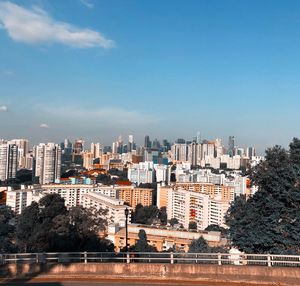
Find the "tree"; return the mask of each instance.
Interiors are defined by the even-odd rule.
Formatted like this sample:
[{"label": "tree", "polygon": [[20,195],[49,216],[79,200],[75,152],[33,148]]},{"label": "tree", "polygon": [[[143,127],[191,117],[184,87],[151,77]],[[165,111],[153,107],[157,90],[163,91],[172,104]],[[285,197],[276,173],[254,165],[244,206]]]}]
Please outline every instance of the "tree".
[{"label": "tree", "polygon": [[99,237],[99,232],[104,230],[107,226],[107,221],[106,217],[108,212],[107,210],[99,209],[99,210],[94,208],[86,209],[82,207],[72,207],[69,212],[69,217],[72,228],[74,232],[77,244],[78,250],[83,251],[99,251],[97,252],[106,251],[114,251],[114,245],[107,240],[106,240]]},{"label": "tree", "polygon": [[202,236],[197,239],[194,239],[191,243],[189,247],[189,253],[206,253],[210,252],[209,249],[209,247],[206,240],[205,240]]},{"label": "tree", "polygon": [[100,238],[99,233],[101,230],[105,229],[107,225],[107,210],[85,209],[81,207],[77,207],[67,210],[65,206],[64,201],[58,194],[51,194],[42,198],[39,202],[39,204],[35,203],[25,209],[19,218],[17,228],[17,243],[22,251],[41,252],[57,252],[61,251],[65,252],[78,251],[113,251],[114,245],[107,240]]},{"label": "tree", "polygon": [[16,247],[14,244],[14,227],[11,222],[14,218],[14,215],[12,211],[8,206],[4,205],[0,206],[0,253],[12,252],[16,251]]},{"label": "tree", "polygon": [[35,202],[34,201],[31,205],[26,208],[25,209],[22,213],[23,214],[19,216],[18,221],[16,228],[16,236],[17,244],[19,248],[22,252],[32,252],[34,249],[34,243],[32,240],[32,235],[34,231],[34,229],[37,225],[39,222],[39,205]]},{"label": "tree", "polygon": [[193,221],[189,222],[189,227],[187,227],[191,230],[197,230],[197,223]]},{"label": "tree", "polygon": [[147,239],[147,235],[144,229],[140,229],[138,235],[139,238],[135,245],[131,248],[132,251],[139,252],[157,252],[157,249],[154,247],[148,244]]},{"label": "tree", "polygon": [[250,177],[253,184],[258,186],[258,190],[253,197],[247,200],[243,197],[237,198],[230,207],[226,216],[226,221],[229,227],[229,234],[233,244],[242,251],[250,253],[262,253],[289,254],[298,253],[300,248],[300,155],[300,139],[294,138],[290,145],[290,150],[288,151],[278,145],[266,150],[266,159],[250,171]]},{"label": "tree", "polygon": [[162,225],[166,225],[167,223],[167,214],[166,207],[161,207],[158,214],[158,217]]},{"label": "tree", "polygon": [[152,205],[143,207],[144,206],[138,205],[137,205],[134,216],[136,224],[137,223],[146,224],[150,225],[151,224],[156,220],[154,219],[158,219],[159,213],[160,212],[157,206]]},{"label": "tree", "polygon": [[179,222],[177,218],[171,218],[169,221],[170,225],[173,227],[175,226],[173,225],[179,224]]},{"label": "tree", "polygon": [[[227,236],[228,232],[228,230],[223,227],[220,226],[216,224],[212,224],[208,226],[205,230],[206,231],[211,231],[222,232],[220,233],[224,236]],[[244,195],[243,198],[245,198]]]}]

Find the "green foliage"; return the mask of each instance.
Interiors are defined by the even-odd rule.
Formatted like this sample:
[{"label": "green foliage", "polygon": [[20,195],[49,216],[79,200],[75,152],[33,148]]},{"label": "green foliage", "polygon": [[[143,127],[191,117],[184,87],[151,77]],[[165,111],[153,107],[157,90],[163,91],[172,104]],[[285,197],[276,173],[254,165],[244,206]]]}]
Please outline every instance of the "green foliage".
[{"label": "green foliage", "polygon": [[210,252],[209,249],[209,247],[206,240],[202,237],[199,238],[192,241],[189,247],[189,253],[206,253]]},{"label": "green foliage", "polygon": [[169,221],[169,222],[172,227],[180,222],[178,220],[177,218],[171,218]]},{"label": "green foliage", "polygon": [[162,207],[159,211],[158,217],[162,225],[167,225],[167,212],[166,207]]},{"label": "green foliage", "polygon": [[130,250],[136,252],[157,252],[157,249],[154,247],[148,244],[147,240],[147,236],[145,230],[141,229],[138,234],[139,239],[138,240],[136,244],[132,247],[131,248]]},{"label": "green foliage", "polygon": [[189,247],[189,253],[226,253],[229,251],[225,248],[221,247],[210,247],[205,239],[202,236],[197,239],[194,239],[191,243]]},{"label": "green foliage", "polygon": [[111,243],[106,240],[100,238],[98,234],[100,230],[103,230],[107,224],[106,217],[107,211],[91,209],[85,209],[81,207],[72,208],[68,211],[64,205],[64,201],[58,194],[51,194],[42,198],[39,202],[39,204],[35,203],[25,209],[18,219],[16,234],[16,241],[21,251],[32,252],[87,251],[113,251],[114,247]]},{"label": "green foliage", "polygon": [[211,231],[222,232],[220,233],[224,236],[227,236],[228,232],[228,230],[223,227],[220,226],[216,224],[212,224],[208,226],[205,230],[206,231]]},{"label": "green foliage", "polygon": [[299,139],[294,138],[288,151],[279,146],[274,147],[266,150],[266,160],[262,162],[250,172],[250,176],[252,183],[259,187],[258,192],[251,198],[247,200],[243,197],[237,198],[231,206],[226,216],[226,222],[230,228],[229,232],[232,243],[242,251],[250,253],[261,253],[292,254],[299,253],[300,245],[300,143]]},{"label": "green foliage", "polygon": [[0,253],[7,252],[12,252],[16,251],[16,247],[13,242],[14,236],[14,228],[11,222],[14,218],[14,215],[11,209],[5,205],[1,205],[3,206],[0,206]]},{"label": "green foliage", "polygon": [[136,209],[134,215],[134,221],[137,223],[146,224],[150,225],[156,221],[154,220],[156,220],[160,219],[158,218],[160,211],[157,207],[157,206],[152,205],[143,207],[140,203],[136,207]]},{"label": "green foliage", "polygon": [[27,252],[32,251],[30,250],[34,248],[34,241],[32,241],[34,229],[38,224],[39,222],[39,205],[35,202],[34,202],[24,210],[22,214],[18,219],[18,223],[16,229],[16,233],[17,243],[21,252]]},{"label": "green foliage", "polygon": [[193,221],[191,221],[190,223],[189,221],[189,226],[187,227],[191,230],[197,230],[197,223]]}]

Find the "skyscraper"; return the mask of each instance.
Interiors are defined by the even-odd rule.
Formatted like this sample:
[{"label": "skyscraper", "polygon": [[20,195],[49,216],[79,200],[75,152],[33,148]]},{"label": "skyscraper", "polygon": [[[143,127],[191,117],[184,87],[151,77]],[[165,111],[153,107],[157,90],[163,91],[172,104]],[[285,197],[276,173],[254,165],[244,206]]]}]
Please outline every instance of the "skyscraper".
[{"label": "skyscraper", "polygon": [[74,148],[74,154],[77,154],[75,155],[81,154],[84,150],[84,140],[82,139],[78,139],[75,141]]},{"label": "skyscraper", "polygon": [[52,183],[56,181],[55,180],[60,178],[61,172],[61,149],[58,144],[50,143],[45,144],[41,143],[34,148],[35,157],[34,172],[35,176],[39,178],[39,183],[42,184]]},{"label": "skyscraper", "polygon": [[0,143],[0,180],[3,181],[14,178],[16,178],[17,169],[18,163],[18,148],[16,144],[14,144],[7,142],[2,142],[4,143]]},{"label": "skyscraper", "polygon": [[229,136],[228,147],[228,155],[231,157],[233,157],[234,153],[235,143],[235,137],[233,136]]},{"label": "skyscraper", "polygon": [[133,135],[129,135],[128,140],[128,152],[132,152],[132,151],[134,148],[134,142]]},{"label": "skyscraper", "polygon": [[151,148],[151,143],[150,138],[147,134],[145,137],[144,146],[146,148]]}]

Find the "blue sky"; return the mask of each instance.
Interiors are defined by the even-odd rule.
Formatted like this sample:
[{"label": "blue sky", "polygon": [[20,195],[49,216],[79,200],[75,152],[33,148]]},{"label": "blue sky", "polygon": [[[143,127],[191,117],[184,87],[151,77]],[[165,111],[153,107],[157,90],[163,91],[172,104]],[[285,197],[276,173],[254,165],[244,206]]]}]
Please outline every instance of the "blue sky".
[{"label": "blue sky", "polygon": [[221,137],[227,143],[228,135],[236,135],[238,145],[253,145],[262,151],[265,147],[277,144],[287,145],[293,136],[299,136],[300,72],[300,1],[221,0],[180,0],[118,0],[21,0],[17,1],[0,1],[0,138],[27,137],[35,143],[42,141],[60,141],[66,137],[83,137],[88,141],[98,141],[108,144],[120,134],[133,134],[140,142],[146,133],[152,137],[174,139],[180,137],[191,139],[200,131],[203,138],[211,139]]}]

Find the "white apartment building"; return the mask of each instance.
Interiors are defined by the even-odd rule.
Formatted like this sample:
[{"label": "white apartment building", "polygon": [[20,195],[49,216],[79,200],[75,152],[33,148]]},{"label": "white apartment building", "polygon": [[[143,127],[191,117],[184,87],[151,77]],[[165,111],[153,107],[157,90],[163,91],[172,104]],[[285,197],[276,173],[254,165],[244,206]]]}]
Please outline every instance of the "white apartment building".
[{"label": "white apartment building", "polygon": [[0,180],[3,181],[13,178],[16,178],[17,169],[18,165],[18,146],[10,142],[0,142]]},{"label": "white apartment building", "polygon": [[228,155],[222,155],[221,158],[221,163],[225,163],[226,164],[228,169],[239,169],[241,166],[241,157],[240,155],[236,155],[232,157],[231,157]]},{"label": "white apartment building", "polygon": [[[216,224],[221,226],[225,226],[225,219],[224,217],[230,205],[230,200],[221,199],[221,195],[212,196],[207,193],[201,193],[192,191],[188,191],[183,189],[178,189],[166,188],[167,196],[167,213],[168,219],[174,218],[178,219],[179,223],[183,225],[185,229],[188,228],[190,222],[196,222],[198,229],[204,230],[208,225],[212,224]],[[157,197],[160,203],[165,200],[163,198]]]},{"label": "white apartment building", "polygon": [[142,183],[153,183],[154,181],[155,173],[154,166],[153,162],[142,162],[138,164],[133,164],[128,170],[128,177],[129,181],[130,181],[137,184],[138,185]]},{"label": "white apartment building", "polygon": [[43,186],[42,184],[41,189],[44,195],[49,194],[55,193],[60,195],[65,200],[65,204],[67,208],[83,205],[83,195],[87,194],[90,192],[100,193],[101,194],[109,197],[116,198],[117,188],[116,186],[91,185],[83,184],[72,184],[68,185],[62,184],[48,184]]},{"label": "white apartment building", "polygon": [[108,220],[109,223],[118,223],[124,227],[126,219],[125,215],[125,211],[126,207],[129,211],[129,215],[128,220],[129,222],[131,220],[131,216],[132,208],[126,205],[124,205],[124,201],[113,198],[103,195],[99,193],[90,192],[90,193],[83,195],[83,208],[87,208],[106,209],[108,212],[106,216]]},{"label": "white apartment building", "polygon": [[171,166],[169,165],[165,165],[155,164],[154,166],[156,177],[156,181],[159,182],[163,182],[167,184],[171,183],[170,182],[171,174]]},{"label": "white apartment building", "polygon": [[188,228],[190,222],[196,222],[198,229],[205,229],[208,225],[208,209],[209,195],[193,192],[186,191],[181,189],[177,190],[171,190],[168,192],[167,213],[168,219],[174,218],[178,219],[179,223],[183,225],[184,228]]},{"label": "white apartment building", "polygon": [[99,143],[91,143],[91,152],[93,155],[93,159],[98,158],[100,158],[101,157],[103,153],[101,144]]},{"label": "white apartment building", "polygon": [[10,144],[15,144],[18,148],[18,169],[27,168],[26,159],[27,155],[29,151],[29,141],[26,139],[14,139],[9,141]]},{"label": "white apartment building", "polygon": [[17,190],[8,189],[7,193],[6,204],[7,205],[17,214],[21,214],[25,208],[35,201],[38,202],[39,200],[42,196],[40,196],[40,192],[38,190],[28,189],[27,189],[23,186],[21,186],[21,189]]},{"label": "white apartment building", "polygon": [[214,224],[222,227],[226,227],[225,222],[225,215],[230,206],[230,202],[228,201],[223,200],[219,199],[211,199],[209,200],[208,211],[209,214],[208,219],[208,225]]},{"label": "white apartment building", "polygon": [[40,184],[46,184],[55,182],[55,180],[60,178],[61,170],[61,149],[58,144],[50,143],[45,144],[41,142],[39,145],[34,147],[35,167],[35,176],[40,178],[39,179]]}]

